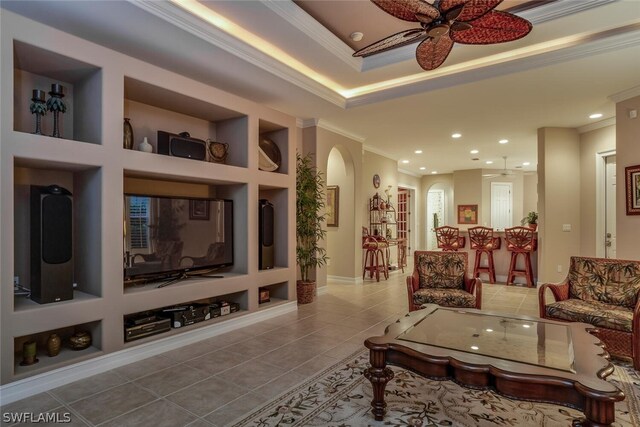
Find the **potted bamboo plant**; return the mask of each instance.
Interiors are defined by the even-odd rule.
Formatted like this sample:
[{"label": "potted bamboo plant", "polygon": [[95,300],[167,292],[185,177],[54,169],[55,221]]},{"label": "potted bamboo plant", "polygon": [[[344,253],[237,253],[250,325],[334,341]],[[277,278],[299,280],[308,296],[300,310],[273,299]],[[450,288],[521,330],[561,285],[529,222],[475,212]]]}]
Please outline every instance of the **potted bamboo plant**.
[{"label": "potted bamboo plant", "polygon": [[296,178],[296,260],[300,269],[301,279],[297,281],[297,297],[299,305],[313,302],[316,291],[316,281],[309,277],[315,268],[326,264],[327,258],[325,248],[319,247],[318,242],[325,237],[326,231],[321,227],[326,215],[324,211],[325,204],[324,183],[321,173],[312,165],[311,155],[302,156],[298,153],[297,157]]},{"label": "potted bamboo plant", "polygon": [[538,216],[537,212],[533,211],[531,211],[521,221],[521,225],[528,224],[529,228],[530,228],[535,231],[537,228],[537,224]]}]

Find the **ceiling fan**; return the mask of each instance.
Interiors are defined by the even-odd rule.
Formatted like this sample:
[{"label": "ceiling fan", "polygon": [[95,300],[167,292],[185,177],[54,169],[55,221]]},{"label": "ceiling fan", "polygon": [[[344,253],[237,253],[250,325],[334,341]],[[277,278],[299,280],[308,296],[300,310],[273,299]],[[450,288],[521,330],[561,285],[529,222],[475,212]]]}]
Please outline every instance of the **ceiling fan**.
[{"label": "ceiling fan", "polygon": [[376,42],[359,50],[352,55],[356,57],[365,57],[412,43],[417,41],[421,41],[416,50],[416,58],[419,65],[427,71],[436,69],[443,63],[451,51],[454,42],[465,44],[492,44],[517,40],[527,35],[532,30],[532,25],[529,21],[507,12],[492,10],[503,0],[420,0],[370,0],[384,11],[399,19],[419,23],[420,27],[399,32]]},{"label": "ceiling fan", "polygon": [[498,176],[505,177],[511,176],[515,174],[516,173],[512,170],[507,169],[507,156],[502,156],[502,157],[504,161],[504,166],[502,170],[498,173],[483,174],[482,176],[486,179],[498,177]]}]

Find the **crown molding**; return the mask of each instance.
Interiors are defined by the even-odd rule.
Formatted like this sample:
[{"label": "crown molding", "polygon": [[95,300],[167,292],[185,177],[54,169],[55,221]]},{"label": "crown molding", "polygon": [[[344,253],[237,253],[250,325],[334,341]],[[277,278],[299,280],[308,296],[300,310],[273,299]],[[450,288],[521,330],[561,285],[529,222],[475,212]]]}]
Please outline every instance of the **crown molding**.
[{"label": "crown molding", "polygon": [[398,168],[398,172],[400,172],[400,173],[420,178],[423,176],[414,172],[404,169]]},{"label": "crown molding", "polygon": [[[570,0],[558,0],[541,6],[515,13],[516,15],[528,20],[534,25],[553,20],[601,6],[611,3],[618,0],[584,0],[580,1]],[[362,71],[366,71],[409,60],[415,59],[415,44],[411,44],[402,47],[365,58],[364,59],[361,67]]]},{"label": "crown molding", "polygon": [[132,4],[203,40],[228,52],[248,62],[325,100],[340,107],[345,108],[345,98],[341,95],[288,66],[230,35],[183,9],[179,6],[169,1],[135,0],[127,0]]},{"label": "crown molding", "polygon": [[605,127],[612,126],[616,124],[616,120],[615,116],[610,118],[606,119],[593,123],[592,123],[578,127],[577,130],[580,134],[588,132]]},{"label": "crown molding", "polygon": [[291,0],[263,0],[263,4],[272,11],[302,32],[311,36],[317,43],[356,71],[361,71],[363,62],[363,58],[356,58],[352,56],[354,50],[350,47]]},{"label": "crown molding", "polygon": [[304,120],[300,118],[296,118],[296,127],[299,128],[303,128],[307,126],[304,126]]},{"label": "crown molding", "polygon": [[349,132],[330,123],[323,119],[310,118],[302,121],[302,128],[314,127],[318,127],[324,129],[353,140],[363,144],[366,138],[356,134]]},{"label": "crown molding", "polygon": [[348,98],[346,102],[346,109],[401,97],[435,90],[523,71],[535,68],[548,66],[610,51],[622,49],[640,44],[640,21],[625,26],[606,30],[576,38],[568,38],[562,43],[550,46],[542,46],[537,50],[519,54],[515,52],[510,57],[499,57],[491,62],[490,57],[485,65],[478,65],[471,62],[465,67],[465,63],[442,67],[434,72],[417,77],[415,82],[379,90]]},{"label": "crown molding", "polygon": [[363,145],[364,152],[365,151],[367,151],[387,158],[396,162],[399,160],[395,157],[391,154],[383,150],[373,147],[369,145]]},{"label": "crown molding", "polygon": [[624,101],[628,99],[633,98],[637,96],[640,96],[640,85],[617,93],[609,96],[610,97],[608,98],[617,103]]}]

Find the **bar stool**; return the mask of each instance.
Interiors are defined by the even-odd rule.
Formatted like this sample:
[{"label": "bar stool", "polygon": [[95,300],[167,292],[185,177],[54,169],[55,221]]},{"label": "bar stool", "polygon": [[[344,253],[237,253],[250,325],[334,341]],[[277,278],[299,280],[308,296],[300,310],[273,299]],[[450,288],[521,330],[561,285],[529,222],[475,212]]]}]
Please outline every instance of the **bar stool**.
[{"label": "bar stool", "polygon": [[380,272],[382,272],[385,279],[388,279],[389,275],[386,253],[389,247],[388,243],[384,238],[377,236],[368,236],[364,238],[363,249],[364,249],[363,272],[363,280],[365,277],[368,271],[372,279],[375,272],[376,279],[379,283],[380,277]]},{"label": "bar stool", "polygon": [[[474,267],[474,277],[479,277],[480,273],[486,272],[489,276],[489,280],[492,284],[496,282],[495,268],[494,264],[493,251],[500,248],[501,242],[500,237],[494,237],[492,228],[478,226],[469,229],[470,249],[475,249],[476,253]],[[487,255],[487,267],[481,267],[481,261],[483,253]]]},{"label": "bar stool", "polygon": [[464,248],[466,240],[464,236],[459,236],[459,229],[455,227],[445,226],[435,228],[437,240],[437,247],[445,251],[458,251],[458,249]]},{"label": "bar stool", "polygon": [[[534,238],[534,234],[532,229],[528,227],[519,227],[505,228],[505,235],[507,248],[511,253],[511,259],[507,281],[507,285],[512,284],[516,276],[520,275],[525,277],[527,286],[531,288],[534,284],[530,253],[535,250],[536,242]],[[524,270],[517,269],[517,260],[519,255],[524,256]]]}]

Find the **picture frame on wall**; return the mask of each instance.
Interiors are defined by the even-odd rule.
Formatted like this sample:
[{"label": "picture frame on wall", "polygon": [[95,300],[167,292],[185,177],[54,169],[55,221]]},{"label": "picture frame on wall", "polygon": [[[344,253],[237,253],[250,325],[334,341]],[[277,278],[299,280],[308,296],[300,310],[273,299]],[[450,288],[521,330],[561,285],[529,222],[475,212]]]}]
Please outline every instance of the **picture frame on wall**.
[{"label": "picture frame on wall", "polygon": [[189,201],[189,220],[202,220],[207,221],[210,219],[209,206],[209,200],[201,200],[193,199]]},{"label": "picture frame on wall", "polygon": [[474,205],[458,205],[458,224],[478,224],[478,204]]},{"label": "picture frame on wall", "polygon": [[338,227],[339,223],[339,186],[336,185],[332,186],[327,186],[326,191],[326,223],[328,227]]},{"label": "picture frame on wall", "polygon": [[626,215],[640,215],[640,164],[635,166],[625,167],[625,181],[626,203]]}]

